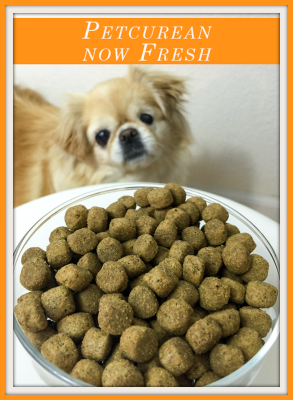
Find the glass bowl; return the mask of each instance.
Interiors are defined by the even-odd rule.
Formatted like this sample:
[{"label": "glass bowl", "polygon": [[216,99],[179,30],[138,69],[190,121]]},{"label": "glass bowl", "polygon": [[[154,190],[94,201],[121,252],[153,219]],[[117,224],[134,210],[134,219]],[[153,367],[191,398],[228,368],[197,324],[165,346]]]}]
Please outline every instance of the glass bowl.
[{"label": "glass bowl", "polygon": [[[14,306],[19,297],[28,291],[19,284],[19,278],[22,266],[21,258],[25,250],[31,247],[40,247],[45,249],[49,242],[48,238],[51,231],[59,226],[64,226],[64,216],[67,209],[75,204],[84,204],[88,209],[94,206],[106,207],[125,195],[133,195],[136,190],[142,187],[138,184],[122,184],[89,192],[65,202],[48,213],[35,224],[26,234],[16,248],[14,254]],[[280,271],[279,262],[273,249],[263,234],[249,220],[232,208],[218,200],[190,188],[185,188],[188,198],[195,196],[202,196],[208,204],[215,202],[222,204],[229,213],[229,223],[235,225],[243,232],[251,234],[257,246],[256,253],[265,258],[270,264],[269,273],[266,282],[273,284],[279,291],[280,279]],[[273,322],[271,330],[265,339],[265,343],[261,350],[248,362],[238,370],[210,385],[210,387],[240,387],[249,386],[262,366],[264,356],[268,353],[279,334],[279,313],[280,307],[279,298],[272,308],[266,310],[271,317]],[[35,369],[44,381],[50,386],[73,386],[90,387],[92,386],[72,377],[55,366],[43,357],[27,338],[14,315],[14,331],[17,337],[32,358]],[[142,186],[161,187],[165,186],[160,184],[144,184]],[[103,392],[105,388],[96,388],[98,394]],[[188,389],[188,394],[192,388],[180,388],[181,392]],[[144,388],[144,395],[148,389]]]}]

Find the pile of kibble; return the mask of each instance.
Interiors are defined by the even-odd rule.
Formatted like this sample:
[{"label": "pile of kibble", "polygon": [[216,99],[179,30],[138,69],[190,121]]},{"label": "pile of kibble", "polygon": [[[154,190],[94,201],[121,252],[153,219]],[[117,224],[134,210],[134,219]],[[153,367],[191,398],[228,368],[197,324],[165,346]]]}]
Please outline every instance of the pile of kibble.
[{"label": "pile of kibble", "polygon": [[46,251],[36,247],[26,250],[22,257],[21,284],[30,292],[20,297],[15,308],[15,315],[28,338],[44,357],[56,366],[76,378],[95,386],[114,387],[146,386],[151,387],[184,386],[205,386],[230,374],[250,360],[261,348],[272,324],[271,317],[262,309],[272,307],[277,300],[278,290],[264,281],[268,274],[269,264],[262,256],[252,253],[257,246],[249,233],[240,233],[237,227],[227,222],[229,215],[226,209],[218,203],[207,204],[202,197],[192,197],[187,200],[185,190],[177,184],[168,184],[163,188],[143,187],[130,196],[124,196],[106,209],[97,206],[89,209],[82,205],[76,205],[66,210],[65,226],[56,228],[50,235]]}]

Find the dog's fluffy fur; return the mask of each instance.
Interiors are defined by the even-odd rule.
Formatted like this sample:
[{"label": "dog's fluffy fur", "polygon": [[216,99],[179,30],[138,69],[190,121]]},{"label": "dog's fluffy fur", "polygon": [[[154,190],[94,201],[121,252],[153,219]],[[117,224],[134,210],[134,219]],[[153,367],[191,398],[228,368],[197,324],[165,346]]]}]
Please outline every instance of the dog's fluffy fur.
[{"label": "dog's fluffy fur", "polygon": [[[184,116],[182,106],[185,87],[182,79],[162,72],[147,71],[132,67],[125,77],[112,79],[99,84],[87,94],[68,95],[68,100],[64,108],[60,109],[52,105],[36,92],[16,86],[14,90],[14,207],[53,192],[87,185],[111,182],[130,181],[181,182],[185,172],[182,168],[182,154],[190,142],[190,129]],[[122,143],[121,135],[130,130],[135,131],[135,143],[130,142],[125,152],[126,142]],[[102,146],[96,140],[97,133],[106,129],[110,133],[108,143]],[[141,121],[141,114],[150,114],[154,121],[148,124]],[[135,147],[139,141],[138,151]]]}]

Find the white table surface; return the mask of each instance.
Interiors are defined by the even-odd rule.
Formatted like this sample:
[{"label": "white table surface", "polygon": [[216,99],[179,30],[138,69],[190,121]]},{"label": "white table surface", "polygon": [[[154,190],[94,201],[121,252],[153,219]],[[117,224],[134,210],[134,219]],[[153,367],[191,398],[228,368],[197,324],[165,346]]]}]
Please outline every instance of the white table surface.
[{"label": "white table surface", "polygon": [[[97,185],[68,190],[44,197],[25,204],[14,209],[14,249],[22,238],[34,223],[38,221],[44,214],[44,210],[49,211],[62,203],[75,197],[100,188],[109,186],[113,187],[116,184],[110,184],[106,185]],[[247,218],[254,221],[255,226],[262,232],[266,232],[266,236],[279,259],[279,224],[267,217],[243,205],[228,199],[207,192],[201,191],[201,193],[219,200],[235,209]],[[14,335],[14,387],[36,387],[47,386],[35,370],[32,364],[32,359]],[[262,368],[255,378],[251,386],[259,387],[266,386],[279,386],[280,379],[279,374],[279,351],[280,343],[278,339],[266,356]]]}]

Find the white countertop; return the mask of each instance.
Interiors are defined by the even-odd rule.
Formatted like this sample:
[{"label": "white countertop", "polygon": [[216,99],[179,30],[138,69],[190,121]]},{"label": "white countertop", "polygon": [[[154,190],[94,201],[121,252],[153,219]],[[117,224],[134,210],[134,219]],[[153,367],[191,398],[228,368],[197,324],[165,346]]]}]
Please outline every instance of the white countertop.
[{"label": "white countertop", "polygon": [[[82,194],[104,187],[109,186],[113,187],[116,184],[98,185],[74,189],[50,195],[25,204],[14,209],[14,249],[22,238],[34,223],[38,221],[44,214],[44,210],[50,210],[64,202]],[[33,366],[31,358],[14,334],[14,387],[26,387],[47,386],[38,374]],[[254,221],[254,225],[262,232],[266,232],[266,236],[279,259],[279,224],[267,217],[245,206],[220,196],[201,191],[202,193],[219,200],[235,209],[247,218]],[[262,368],[254,380],[251,386],[261,387],[262,386],[279,386],[280,379],[279,374],[279,338],[266,356]]]}]

